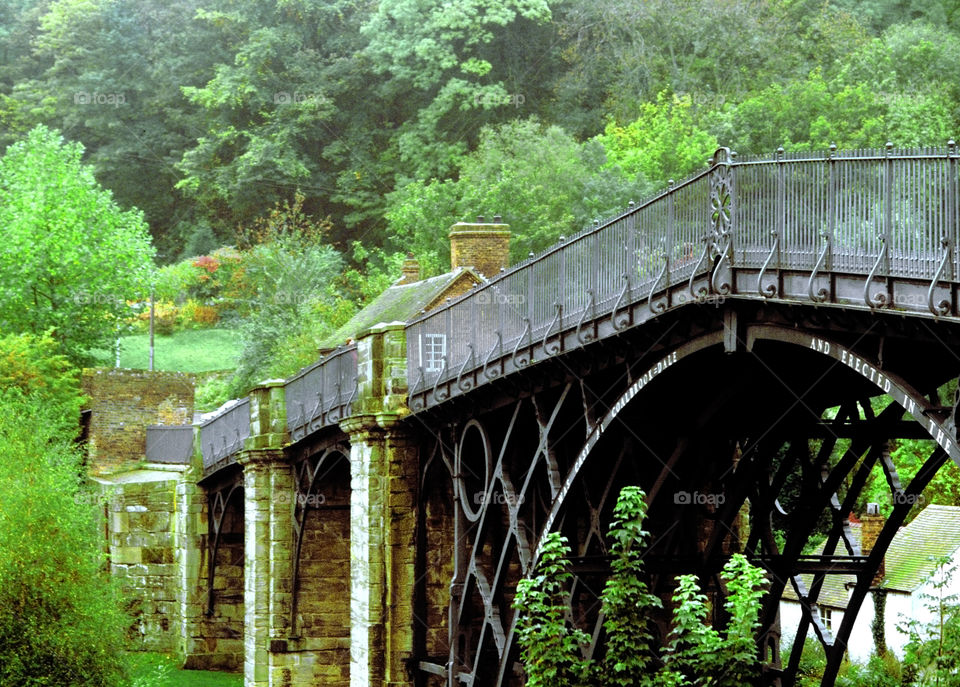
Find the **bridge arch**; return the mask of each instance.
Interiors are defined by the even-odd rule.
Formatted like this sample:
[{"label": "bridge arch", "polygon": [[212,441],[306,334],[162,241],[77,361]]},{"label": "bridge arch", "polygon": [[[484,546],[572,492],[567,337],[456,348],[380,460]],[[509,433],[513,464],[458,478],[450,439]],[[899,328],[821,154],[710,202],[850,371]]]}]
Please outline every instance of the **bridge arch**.
[{"label": "bridge arch", "polygon": [[[591,652],[602,651],[602,631],[596,605],[603,578],[606,524],[620,485],[640,483],[649,494],[656,552],[650,570],[663,591],[674,573],[698,571],[716,588],[720,560],[735,550],[747,550],[775,576],[776,599],[766,604],[759,643],[768,659],[778,662],[779,634],[777,605],[784,586],[798,584],[800,551],[824,511],[830,522],[828,544],[842,543],[849,551],[843,570],[859,575],[850,608],[855,609],[863,601],[886,547],[910,510],[909,505],[948,458],[960,463],[954,412],[930,394],[928,378],[915,381],[880,356],[870,354],[855,336],[833,336],[823,328],[758,322],[713,329],[623,363],[626,373],[618,388],[591,389],[595,379],[578,382],[572,374],[550,393],[525,390],[486,417],[455,425],[438,449],[452,465],[481,427],[495,462],[478,517],[461,517],[463,545],[453,585],[463,592],[452,601],[448,673],[486,685],[519,684],[513,635],[515,616],[508,611],[515,582],[533,568],[538,545],[548,531],[564,530],[574,547],[575,582],[571,616],[593,633]],[[850,538],[847,518],[873,466],[879,464],[890,482],[894,507],[870,555],[861,554]],[[801,647],[809,624],[831,657],[824,683],[831,685],[856,613],[848,613],[835,636],[822,631],[815,613],[822,574],[802,596],[805,624],[796,635]],[[790,514],[797,521],[782,551],[773,541],[772,520],[783,515],[778,496],[792,469],[820,509],[801,508]],[[934,448],[915,479],[904,487],[885,445],[905,430],[911,438],[927,437]],[[673,444],[647,445],[646,436],[635,430],[648,412],[667,434],[683,423],[667,423],[668,407],[689,394],[692,431],[685,437],[672,437]],[[796,643],[787,660],[770,671],[770,683],[792,684],[800,651]],[[738,426],[729,409],[753,395],[753,402],[771,405]],[[765,375],[752,383],[724,371],[725,367]],[[580,442],[571,442],[570,431],[579,425],[585,429]],[[813,383],[801,388],[802,377],[815,373]],[[536,431],[517,429],[533,419]],[[603,413],[591,412],[591,403],[603,407]],[[663,523],[679,523],[672,534]]]}]

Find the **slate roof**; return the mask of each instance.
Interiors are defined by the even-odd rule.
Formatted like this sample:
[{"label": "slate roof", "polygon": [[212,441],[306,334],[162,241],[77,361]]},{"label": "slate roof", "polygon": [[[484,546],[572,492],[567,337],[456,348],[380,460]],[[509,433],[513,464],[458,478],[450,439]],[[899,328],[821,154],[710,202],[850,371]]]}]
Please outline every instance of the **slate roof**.
[{"label": "slate roof", "polygon": [[[833,608],[846,608],[849,595],[846,584],[856,582],[856,576],[851,574],[834,574],[825,576],[818,599],[817,604]],[[862,526],[858,523],[850,523],[850,530],[851,537],[858,550],[860,546]],[[788,600],[797,601],[797,596],[793,590],[792,585],[788,583],[784,590],[782,598]],[[848,551],[842,541],[838,541],[832,555],[848,555]],[[799,576],[808,592],[813,579],[813,575],[806,574]],[[823,551],[823,544],[815,551],[820,555]]]},{"label": "slate roof", "polygon": [[[903,593],[913,593],[925,584],[937,568],[939,560],[945,558],[956,559],[960,550],[960,506],[929,505],[908,525],[901,528],[894,537],[885,556],[885,575],[880,587]],[[855,583],[856,579],[854,575],[830,575],[825,578],[818,603],[835,608],[846,608],[849,594],[845,583]],[[797,601],[791,586],[784,590],[783,599]],[[859,525],[850,525],[855,540],[859,541]],[[812,575],[802,575],[805,584],[809,587]],[[834,553],[846,554],[842,542]]]},{"label": "slate roof", "polygon": [[482,279],[470,268],[460,267],[448,273],[409,284],[394,284],[388,288],[322,342],[320,348],[334,348],[349,339],[355,339],[358,334],[380,323],[405,322],[413,319],[443,296],[444,293],[462,279],[466,278],[476,283],[481,283]]},{"label": "slate roof", "polygon": [[960,506],[929,505],[907,526],[901,529],[894,538],[885,558],[886,574],[882,586],[888,589],[912,593],[925,583],[936,569],[938,559],[946,557],[955,558],[960,545]]}]

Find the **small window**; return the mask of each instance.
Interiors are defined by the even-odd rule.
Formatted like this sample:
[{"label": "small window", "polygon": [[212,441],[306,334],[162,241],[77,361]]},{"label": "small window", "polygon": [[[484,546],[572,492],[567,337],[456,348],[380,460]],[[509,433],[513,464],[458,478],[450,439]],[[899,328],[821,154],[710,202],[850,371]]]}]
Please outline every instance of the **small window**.
[{"label": "small window", "polygon": [[825,629],[832,632],[832,610],[821,606],[819,609],[819,613],[820,619],[822,624]]},{"label": "small window", "polygon": [[442,370],[444,358],[446,354],[446,338],[444,334],[425,334],[424,339],[424,353],[423,357],[425,370],[431,372],[438,372]]}]

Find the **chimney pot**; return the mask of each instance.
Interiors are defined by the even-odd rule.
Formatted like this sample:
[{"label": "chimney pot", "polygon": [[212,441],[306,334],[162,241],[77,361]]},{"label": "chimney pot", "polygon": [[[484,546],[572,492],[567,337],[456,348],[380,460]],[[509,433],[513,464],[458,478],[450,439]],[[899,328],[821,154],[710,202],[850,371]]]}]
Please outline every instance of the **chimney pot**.
[{"label": "chimney pot", "polygon": [[510,232],[508,226],[500,223],[492,224],[483,222],[483,217],[479,215],[477,223],[459,222],[450,227],[449,234],[451,254],[451,269],[456,269],[470,267],[485,278],[491,278],[509,265],[509,254]]},{"label": "chimney pot", "polygon": [[401,278],[397,283],[401,285],[409,284],[417,282],[421,280],[421,268],[419,263],[415,258],[412,252],[408,252],[402,266],[402,274]]}]

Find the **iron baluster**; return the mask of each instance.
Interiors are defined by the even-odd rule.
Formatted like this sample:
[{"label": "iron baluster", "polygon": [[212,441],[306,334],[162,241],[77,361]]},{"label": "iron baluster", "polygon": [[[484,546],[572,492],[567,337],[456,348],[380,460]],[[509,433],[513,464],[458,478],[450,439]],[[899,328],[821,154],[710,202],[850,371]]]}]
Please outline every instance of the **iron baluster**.
[{"label": "iron baluster", "polygon": [[653,304],[653,296],[659,283],[667,271],[669,264],[669,255],[665,252],[661,252],[661,258],[663,261],[663,266],[651,287],[648,297],[648,308],[652,314],[656,315],[665,311],[667,307],[663,301],[658,301],[656,305]]},{"label": "iron baluster", "polygon": [[525,317],[524,320],[525,325],[523,331],[518,339],[512,353],[511,360],[516,369],[527,366],[532,360],[532,349],[528,359],[521,358],[518,363],[517,355],[520,347],[523,341],[524,336],[531,332],[531,325],[529,317]]},{"label": "iron baluster", "polygon": [[869,292],[872,282],[881,264],[884,260],[886,256],[888,247],[886,239],[884,235],[880,234],[878,238],[881,242],[881,251],[873,267],[870,272],[864,287],[863,297],[865,302],[871,309],[882,308],[887,302],[887,295],[879,291],[872,299]]},{"label": "iron baluster", "polygon": [[577,325],[576,332],[576,339],[583,345],[587,344],[595,339],[595,335],[592,331],[581,335],[581,330],[583,323],[587,316],[588,312],[592,312],[594,320],[595,318],[595,298],[594,291],[592,288],[587,290],[588,297],[588,301],[582,313]]},{"label": "iron baluster", "polygon": [[613,307],[611,315],[611,321],[613,326],[616,331],[621,331],[626,328],[629,324],[630,319],[629,314],[621,321],[617,318],[620,305],[629,289],[630,282],[628,273],[623,273],[621,277],[624,281],[624,285]]},{"label": "iron baluster", "polygon": [[927,297],[927,303],[929,311],[935,316],[941,316],[947,314],[950,310],[951,305],[950,301],[943,299],[937,304],[934,303],[935,297],[934,293],[937,285],[941,278],[946,268],[952,252],[949,240],[946,236],[941,239],[941,246],[943,250],[943,255],[937,271],[929,287]]},{"label": "iron baluster", "polygon": [[438,387],[443,376],[447,369],[447,360],[448,356],[445,352],[442,359],[442,365],[434,384],[433,391],[435,402],[446,400],[449,396],[448,392],[442,394]]},{"label": "iron baluster", "polygon": [[816,303],[824,302],[827,298],[829,294],[828,290],[822,287],[814,293],[815,281],[830,249],[830,235],[826,232],[821,232],[820,236],[825,239],[825,244],[821,252],[809,279],[808,284],[808,294],[811,300]]},{"label": "iron baluster", "polygon": [[[556,354],[561,350],[563,339],[562,333],[563,329],[562,324],[562,305],[558,302],[554,302],[555,312],[555,316],[545,332],[542,344],[544,352],[548,357]],[[548,338],[553,327],[559,323],[561,324],[558,328],[560,335],[558,342],[548,345]]]},{"label": "iron baluster", "polygon": [[489,363],[495,352],[499,350],[502,358],[502,332],[498,329],[493,333],[495,333],[497,340],[491,348],[484,361],[484,376],[488,379],[493,379],[502,373],[502,363],[500,370],[489,368]]},{"label": "iron baluster", "polygon": [[469,354],[465,359],[458,372],[456,383],[457,387],[462,391],[466,392],[473,388],[473,383],[471,379],[462,379],[463,374],[467,367],[474,360],[474,347],[472,342],[468,342],[467,346],[469,350]]},{"label": "iron baluster", "polygon": [[763,279],[766,272],[775,255],[777,255],[779,263],[779,254],[780,234],[778,230],[772,230],[770,233],[774,240],[771,250],[758,275],[757,286],[758,293],[765,298],[771,298],[777,295],[777,285],[771,283],[765,287],[763,285]]}]

